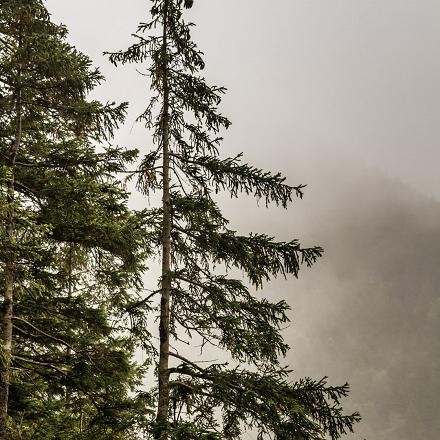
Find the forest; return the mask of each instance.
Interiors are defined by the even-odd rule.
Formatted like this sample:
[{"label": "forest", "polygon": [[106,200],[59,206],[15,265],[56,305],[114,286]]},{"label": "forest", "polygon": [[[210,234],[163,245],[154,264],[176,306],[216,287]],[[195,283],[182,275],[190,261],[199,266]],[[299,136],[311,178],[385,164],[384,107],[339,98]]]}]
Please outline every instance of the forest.
[{"label": "forest", "polygon": [[[102,51],[115,67],[130,63],[144,68],[149,98],[136,122],[145,129],[147,151],[114,145],[114,135],[126,122],[128,103],[94,101],[89,95],[106,80],[90,59],[69,42],[68,28],[53,21],[43,0],[2,0],[0,4],[0,284],[2,293],[0,379],[0,438],[10,440],[96,440],[177,439],[226,440],[243,439],[250,432],[257,440],[336,440],[352,432],[361,415],[344,411],[342,404],[349,391],[349,384],[333,385],[325,378],[295,378],[283,359],[290,348],[283,336],[290,306],[286,301],[272,301],[265,287],[275,277],[298,277],[301,270],[313,265],[324,254],[321,246],[305,247],[296,238],[281,242],[270,232],[237,233],[223,213],[217,196],[224,193],[232,198],[252,197],[264,207],[273,204],[285,209],[305,196],[306,184],[290,184],[282,175],[246,163],[245,153],[230,157],[222,155],[222,137],[232,122],[219,110],[226,88],[210,84],[204,77],[205,57],[192,37],[193,25],[184,14],[194,6],[192,0],[145,0],[145,12],[133,34],[131,46],[114,52],[103,46]],[[134,192],[146,199],[148,208],[133,209],[128,201]]]}]

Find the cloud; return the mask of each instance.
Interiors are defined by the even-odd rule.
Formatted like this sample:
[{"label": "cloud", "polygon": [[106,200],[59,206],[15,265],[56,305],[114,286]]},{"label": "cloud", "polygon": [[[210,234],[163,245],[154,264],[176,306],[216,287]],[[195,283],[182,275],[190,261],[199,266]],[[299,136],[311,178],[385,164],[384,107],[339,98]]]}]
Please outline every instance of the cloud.
[{"label": "cloud", "polygon": [[[327,376],[335,383],[349,381],[353,388],[347,408],[360,410],[364,419],[353,439],[396,440],[437,439],[440,426],[438,411],[440,404],[440,243],[440,203],[424,196],[404,184],[354,163],[327,161],[325,171],[320,164],[308,165],[314,190],[306,196],[315,200],[293,218],[295,210],[287,217],[279,231],[283,236],[289,229],[289,219],[295,229],[323,245],[326,250],[325,259],[311,271],[304,271],[300,280],[286,283],[277,280],[274,287],[278,294],[286,296],[293,307],[293,324],[286,332],[286,337],[293,347],[288,360],[298,375]],[[331,188],[331,198],[324,192]]]}]

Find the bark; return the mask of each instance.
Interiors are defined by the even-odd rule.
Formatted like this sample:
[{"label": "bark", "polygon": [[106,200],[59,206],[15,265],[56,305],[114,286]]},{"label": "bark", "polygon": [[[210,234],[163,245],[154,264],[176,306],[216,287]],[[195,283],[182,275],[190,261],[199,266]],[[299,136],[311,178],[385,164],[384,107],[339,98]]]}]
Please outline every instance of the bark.
[{"label": "bark", "polygon": [[[69,306],[70,306],[73,293],[73,280],[72,276],[73,266],[73,260],[74,244],[69,242],[69,247],[67,263],[68,281],[68,294]],[[69,405],[71,402],[71,393],[69,388],[66,384],[65,397],[66,405]],[[70,346],[68,346],[66,352],[66,359],[69,363],[71,359],[72,350]]]},{"label": "bark", "polygon": [[14,143],[12,147],[10,162],[11,175],[8,182],[7,193],[7,220],[6,231],[10,254],[8,260],[6,261],[4,277],[5,281],[5,286],[2,311],[2,345],[0,379],[0,439],[7,439],[7,422],[10,378],[11,372],[12,338],[13,337],[12,330],[13,306],[15,274],[15,214],[14,210],[15,192],[15,187],[14,172],[16,156],[21,144],[22,128],[22,113],[21,90],[18,89],[16,103],[16,126]]},{"label": "bark", "polygon": [[168,438],[165,427],[168,418],[170,395],[169,372],[169,349],[170,327],[170,312],[171,278],[170,274],[171,266],[171,211],[170,188],[170,151],[169,128],[169,91],[167,65],[167,41],[168,1],[166,0],[164,4],[163,33],[162,75],[163,97],[162,120],[163,176],[163,198],[162,253],[161,305],[159,331],[160,337],[160,351],[158,371],[158,381],[159,393],[158,400],[157,421],[161,427],[157,438],[164,439]]}]

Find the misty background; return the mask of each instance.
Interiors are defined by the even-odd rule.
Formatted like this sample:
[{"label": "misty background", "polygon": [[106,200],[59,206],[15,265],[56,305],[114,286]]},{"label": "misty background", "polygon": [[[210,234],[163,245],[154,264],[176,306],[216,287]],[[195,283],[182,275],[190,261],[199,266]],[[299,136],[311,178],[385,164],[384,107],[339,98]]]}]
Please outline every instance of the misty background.
[{"label": "misty background", "polygon": [[[300,238],[304,245],[323,245],[326,255],[311,269],[304,269],[299,280],[277,280],[266,287],[265,294],[272,299],[286,298],[292,307],[292,324],[284,333],[292,348],[286,361],[294,370],[294,376],[329,377],[330,383],[351,383],[352,392],[345,405],[348,410],[360,410],[363,420],[350,440],[438,440],[440,396],[440,179],[438,171],[440,160],[440,2],[433,0],[197,0],[188,15],[197,25],[192,34],[205,54],[207,81],[228,87],[221,109],[234,123],[225,135],[223,156],[244,152],[247,162],[275,171],[282,171],[290,184],[308,183],[305,198],[285,211],[271,207],[267,210],[250,199],[223,200],[224,211],[238,231],[270,232],[280,239]],[[147,0],[118,1],[114,0],[47,0],[54,19],[68,25],[71,42],[91,57],[108,79],[95,95],[103,100],[130,101],[130,114],[124,127],[116,135],[120,146],[149,150],[152,142],[142,126],[134,124],[135,117],[145,108],[148,97],[148,83],[133,67],[114,69],[101,52],[126,48],[139,21],[147,21],[149,5]]]}]

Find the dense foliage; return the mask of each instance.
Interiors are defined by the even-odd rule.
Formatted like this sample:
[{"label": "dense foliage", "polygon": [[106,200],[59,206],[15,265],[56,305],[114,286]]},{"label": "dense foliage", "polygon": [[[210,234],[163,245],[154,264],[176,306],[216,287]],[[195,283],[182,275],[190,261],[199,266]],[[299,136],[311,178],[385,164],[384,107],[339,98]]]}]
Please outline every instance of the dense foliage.
[{"label": "dense foliage", "polygon": [[[0,361],[0,438],[13,440],[134,439],[241,439],[246,431],[256,432],[259,439],[312,440],[337,439],[353,428],[359,414],[345,415],[340,400],[348,394],[348,385],[332,387],[326,380],[302,379],[295,381],[281,362],[288,349],[280,330],[288,320],[286,301],[273,302],[260,291],[273,276],[297,276],[302,265],[311,266],[322,253],[321,247],[304,248],[296,238],[284,243],[265,233],[242,234],[234,230],[219,208],[215,195],[224,191],[233,197],[250,196],[286,209],[295,197],[303,197],[304,185],[289,186],[282,175],[261,170],[243,162],[242,155],[224,158],[220,151],[222,131],[231,123],[218,109],[225,88],[208,85],[201,74],[204,68],[203,56],[191,38],[191,24],[184,20],[184,9],[193,7],[193,0],[151,0],[151,18],[138,26],[135,43],[125,51],[109,54],[113,64],[140,63],[148,68],[152,97],[140,118],[156,146],[137,163],[137,152],[112,146],[113,134],[124,120],[127,104],[101,103],[87,97],[104,79],[88,58],[68,43],[66,27],[53,23],[42,0],[1,0],[0,9],[0,287],[3,297]],[[129,195],[121,175],[137,176],[138,189],[145,195],[156,192],[162,195],[162,204],[140,212],[128,208]],[[147,286],[146,260],[158,256],[162,263],[158,286]],[[208,346],[221,351],[229,363],[201,362],[198,354]],[[150,330],[153,317],[159,321],[159,348]],[[146,353],[144,362],[137,361],[139,349]]]},{"label": "dense foliage", "polygon": [[[127,206],[128,194],[116,177],[137,156],[137,151],[124,151],[109,144],[114,131],[124,119],[126,104],[105,104],[87,99],[88,93],[104,79],[88,58],[67,43],[65,27],[54,24],[41,0],[4,0],[0,8],[0,209],[0,285],[3,292],[1,378],[1,412],[0,429],[2,438],[38,439],[109,438],[132,438],[143,404],[133,393],[143,373],[142,367],[133,363],[133,350],[146,335],[142,317],[133,316],[130,324],[130,305],[139,300],[140,278],[148,248],[147,236],[143,231],[149,221],[146,212],[131,212]],[[126,328],[138,329],[129,338]]]}]

